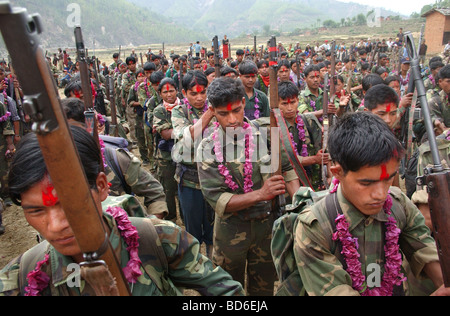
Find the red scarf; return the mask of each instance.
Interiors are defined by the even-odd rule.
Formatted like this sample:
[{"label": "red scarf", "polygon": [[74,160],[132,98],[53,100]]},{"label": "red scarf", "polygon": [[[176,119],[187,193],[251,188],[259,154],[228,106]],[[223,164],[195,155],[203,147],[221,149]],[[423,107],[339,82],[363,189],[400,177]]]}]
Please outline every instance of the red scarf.
[{"label": "red scarf", "polygon": [[265,85],[266,86],[268,87],[270,83],[270,76],[262,76],[261,74],[261,77]]}]

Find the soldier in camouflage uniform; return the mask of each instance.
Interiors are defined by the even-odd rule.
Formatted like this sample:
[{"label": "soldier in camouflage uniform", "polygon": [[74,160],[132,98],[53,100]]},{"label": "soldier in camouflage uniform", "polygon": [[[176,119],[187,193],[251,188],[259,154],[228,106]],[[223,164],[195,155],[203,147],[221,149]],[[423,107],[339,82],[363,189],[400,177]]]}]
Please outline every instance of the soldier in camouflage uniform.
[{"label": "soldier in camouflage uniform", "polygon": [[306,67],[304,71],[305,76],[305,80],[307,84],[304,90],[300,92],[298,109],[300,114],[307,112],[317,112],[322,110],[323,95],[323,91],[319,88],[320,82],[320,68],[315,65],[311,65]]},{"label": "soldier in camouflage uniform", "polygon": [[[213,247],[213,234],[214,212],[203,196],[200,186],[195,156],[196,150],[204,136],[209,136],[208,129],[216,121],[212,109],[208,107],[207,94],[208,78],[200,71],[189,71],[183,79],[183,93],[185,97],[184,104],[178,106],[173,109],[171,118],[174,130],[174,135],[176,143],[173,153],[174,160],[178,161],[175,177],[178,183],[178,194],[186,228],[186,230],[199,240],[200,244],[205,243],[208,257],[212,259]],[[195,130],[202,131],[196,134]]]},{"label": "soldier in camouflage uniform", "polygon": [[116,108],[118,112],[117,114],[124,120],[126,119],[126,112],[125,114],[126,103],[122,96],[122,82],[123,76],[127,70],[127,66],[126,63],[120,63],[117,70],[114,74],[115,90],[115,100]]},{"label": "soldier in camouflage uniform", "polygon": [[[154,215],[162,219],[168,215],[168,211],[163,188],[161,184],[147,171],[142,166],[142,162],[130,152],[116,144],[112,145],[113,142],[119,143],[121,138],[110,137],[110,138],[99,136],[103,141],[104,150],[103,154],[105,165],[105,173],[110,184],[110,196],[120,196],[124,194],[133,194],[143,198],[146,209],[145,215]],[[63,99],[61,103],[69,123],[84,127],[85,118],[84,115],[84,106],[82,102],[74,98]],[[129,216],[136,216],[132,212]]]},{"label": "soldier in camouflage uniform", "polygon": [[356,64],[356,60],[352,57],[346,57],[343,61],[345,65],[344,66],[339,74],[342,76],[346,90],[356,94],[360,99],[362,96],[362,83],[363,75],[359,72],[355,72]]},{"label": "soldier in camouflage uniform", "polygon": [[[294,170],[287,159],[282,160],[282,176],[271,176],[270,159],[267,148],[267,136],[244,117],[245,100],[244,95],[245,91],[241,82],[230,78],[223,77],[214,80],[208,88],[208,99],[213,109],[218,124],[214,129],[214,134],[203,140],[198,149],[198,172],[203,195],[216,212],[214,227],[214,262],[232,275],[233,279],[243,284],[247,274],[247,293],[252,296],[273,295],[275,276],[275,272],[270,252],[271,229],[277,213],[277,209],[272,209],[272,200],[288,191],[291,195],[299,188],[299,182]],[[252,143],[258,146],[251,158],[249,153],[250,131],[254,137]],[[220,149],[225,161],[219,164]],[[225,138],[224,129],[228,133],[232,133]],[[245,132],[249,140],[243,140]],[[246,162],[252,162],[250,168]]]},{"label": "soldier in camouflage uniform", "polygon": [[[321,167],[322,161],[326,166],[330,159],[329,154],[323,154],[322,145],[322,135],[321,126],[315,116],[310,113],[306,113],[301,115],[298,112],[298,94],[299,90],[295,84],[290,81],[279,82],[278,94],[279,92],[279,107],[282,112],[298,157],[305,170],[314,189],[317,190],[322,184]],[[304,149],[302,147],[306,145]]]},{"label": "soldier in camouflage uniform", "polygon": [[157,135],[157,141],[156,156],[158,167],[158,177],[165,190],[167,204],[169,211],[168,220],[176,220],[177,212],[177,203],[176,199],[177,191],[177,184],[174,177],[175,175],[176,165],[172,158],[172,149],[174,144],[173,135],[173,127],[171,119],[172,111],[180,102],[177,96],[177,87],[175,84],[173,79],[165,78],[159,85],[158,90],[163,100],[161,104],[157,106],[153,112],[153,128]]},{"label": "soldier in camouflage uniform", "polygon": [[[82,254],[57,198],[57,191],[52,194],[56,201],[51,204],[44,198],[43,188],[54,188],[49,178],[36,136],[30,133],[25,138],[15,158],[11,172],[10,184],[12,197],[16,202],[20,200],[27,220],[46,240],[12,261],[0,271],[0,296],[26,295],[65,296],[96,295],[90,283],[83,280],[78,284],[71,284],[69,264],[83,261]],[[198,241],[179,227],[169,222],[154,218],[130,218],[132,225],[131,229],[136,229],[139,236],[138,243],[138,267],[140,276],[135,280],[129,279],[131,294],[135,296],[143,296],[180,295],[183,288],[195,288],[201,295],[243,295],[242,285],[231,279],[230,275],[220,268],[215,268],[210,260],[199,253]],[[98,209],[102,209],[102,203],[108,195],[108,182],[105,175],[101,172],[101,163],[99,149],[92,137],[84,129],[72,127],[75,143],[81,152],[90,153],[80,157],[84,167],[96,165],[97,172],[89,172],[87,178],[92,187],[92,195]],[[123,235],[125,227],[119,225],[114,215],[102,213],[105,224],[109,229],[109,239],[122,267],[126,266],[130,257]],[[32,278],[41,280],[38,287],[33,287]],[[28,273],[35,269],[34,277]],[[57,242],[64,237],[66,242]],[[42,225],[43,221],[52,225]],[[42,278],[38,277],[39,272]]]},{"label": "soldier in camouflage uniform", "polygon": [[134,111],[135,133],[135,137],[137,140],[137,144],[139,151],[141,159],[144,165],[149,165],[148,149],[146,143],[145,133],[144,126],[144,108],[139,98],[140,91],[140,87],[145,81],[145,74],[143,69],[139,69],[137,73],[137,79],[135,85],[130,89],[129,96],[127,102],[129,109],[130,107],[129,113]]},{"label": "soldier in camouflage uniform", "polygon": [[[439,289],[439,293],[448,294],[450,290],[443,287],[443,279],[435,243],[419,211],[397,187],[391,187],[393,178],[398,171],[403,149],[390,130],[382,120],[370,113],[353,113],[345,116],[339,121],[330,134],[328,148],[335,164],[331,169],[338,183],[333,193],[301,212],[297,220],[294,244],[294,253],[303,286],[308,295],[359,295],[366,290],[374,291],[388,283],[393,287],[392,294],[401,295],[403,291],[402,282],[394,284],[385,279],[381,282],[382,274],[386,273],[385,260],[390,259],[397,250],[387,253],[384,249],[386,228],[387,222],[395,223],[399,231],[399,238],[389,249],[398,244],[402,253],[416,276],[420,275],[429,277]],[[361,266],[344,259],[351,249],[343,245],[335,232],[336,227],[341,231],[346,230],[351,237],[357,239],[357,260]],[[363,282],[362,287],[357,287],[347,269],[351,262],[353,270],[352,274]],[[375,282],[372,264],[376,265],[375,276],[380,282]],[[392,207],[386,201],[389,194],[392,200]],[[396,274],[395,281],[401,280],[403,275]],[[345,226],[336,226],[335,218],[339,224]],[[344,218],[348,225],[341,223]],[[361,292],[355,288],[362,288]],[[326,202],[331,198],[331,203]]]},{"label": "soldier in camouflage uniform", "polygon": [[123,74],[122,79],[122,97],[124,101],[125,99],[126,105],[126,115],[130,130],[130,138],[133,143],[137,143],[137,140],[135,132],[136,121],[136,114],[133,107],[132,107],[127,103],[130,92],[136,83],[137,79],[137,68],[136,59],[133,57],[129,57],[125,60],[128,67],[127,72]]},{"label": "soldier in camouflage uniform", "polygon": [[439,94],[434,96],[430,99],[428,99],[428,105],[430,109],[432,121],[436,124],[436,120],[442,122],[446,127],[450,127],[450,104],[448,98],[450,91],[450,65],[447,65],[439,71],[439,80],[438,85],[442,90]]},{"label": "soldier in camouflage uniform", "polygon": [[436,81],[437,78],[438,80],[438,74],[441,69],[445,66],[443,62],[441,61],[430,62],[430,67],[431,73],[424,81],[425,90],[428,92],[431,89],[435,90],[434,89],[438,88],[439,89],[439,93],[440,89]]}]

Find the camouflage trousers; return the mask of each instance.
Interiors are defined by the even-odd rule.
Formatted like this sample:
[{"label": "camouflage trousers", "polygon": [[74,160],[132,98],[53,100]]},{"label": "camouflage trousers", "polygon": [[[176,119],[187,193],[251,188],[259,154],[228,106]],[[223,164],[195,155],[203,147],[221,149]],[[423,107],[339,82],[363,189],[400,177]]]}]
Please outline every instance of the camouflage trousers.
[{"label": "camouflage trousers", "polygon": [[137,144],[139,149],[140,156],[142,161],[147,162],[149,161],[149,156],[148,147],[146,142],[145,127],[144,129],[145,124],[143,116],[137,115],[135,120],[136,124],[135,129],[135,135],[137,140]]},{"label": "camouflage trousers", "polygon": [[270,249],[272,233],[272,229],[275,218],[273,214],[262,220],[257,220],[243,221],[237,216],[232,216],[226,219],[216,216],[214,227],[214,253],[213,262],[217,265],[222,267],[226,271],[237,281],[244,285],[246,284],[247,295],[252,296],[273,296],[274,290],[274,283],[276,279],[276,273]]},{"label": "camouflage trousers", "polygon": [[127,120],[129,124],[130,132],[130,140],[135,143],[137,143],[136,132],[136,119],[137,115],[134,108],[135,107],[127,106],[126,111]]},{"label": "camouflage trousers", "polygon": [[172,161],[158,159],[158,177],[160,182],[163,187],[166,197],[166,201],[169,213],[166,218],[166,220],[172,220],[176,219],[177,213],[177,201],[176,197],[178,190],[178,185],[174,177],[176,169],[176,164]]}]

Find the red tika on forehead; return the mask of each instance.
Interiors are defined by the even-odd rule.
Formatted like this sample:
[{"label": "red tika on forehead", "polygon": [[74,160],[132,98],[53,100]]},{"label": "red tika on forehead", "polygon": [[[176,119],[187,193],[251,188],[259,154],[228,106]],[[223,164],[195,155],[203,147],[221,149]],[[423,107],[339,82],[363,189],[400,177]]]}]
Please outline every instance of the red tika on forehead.
[{"label": "red tika on forehead", "polygon": [[170,89],[170,84],[166,84],[166,91],[169,91]]},{"label": "red tika on forehead", "polygon": [[195,87],[196,88],[196,92],[199,93],[203,92],[204,90],[203,86],[197,84]]},{"label": "red tika on forehead", "polygon": [[232,111],[232,104],[230,103],[227,104],[227,109],[228,111]]},{"label": "red tika on forehead", "polygon": [[56,191],[54,188],[53,184],[47,176],[44,181],[42,183],[42,197],[43,205],[49,207],[49,206],[53,206],[57,204],[59,200],[57,196]]},{"label": "red tika on forehead", "polygon": [[390,176],[387,172],[387,167],[386,165],[382,165],[381,167],[382,171],[382,173],[380,177],[380,181],[382,181],[386,180],[390,178]]}]

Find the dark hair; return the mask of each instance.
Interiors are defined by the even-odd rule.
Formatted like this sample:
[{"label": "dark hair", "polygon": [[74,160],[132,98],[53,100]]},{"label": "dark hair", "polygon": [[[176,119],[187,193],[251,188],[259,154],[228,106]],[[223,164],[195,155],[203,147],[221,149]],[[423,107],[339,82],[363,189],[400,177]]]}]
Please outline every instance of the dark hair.
[{"label": "dark hair", "polygon": [[129,57],[126,58],[126,63],[128,66],[130,62],[134,62],[132,63],[136,64],[136,60],[135,57],[131,56]]},{"label": "dark hair", "polygon": [[81,123],[85,123],[85,106],[83,102],[79,99],[77,98],[67,98],[62,100],[61,101],[61,105],[66,115],[67,120],[68,119],[72,119],[76,121]]},{"label": "dark hair", "polygon": [[313,71],[315,71],[319,72],[320,70],[320,68],[316,65],[311,65],[307,66],[304,70],[304,73],[305,77],[308,77],[309,73]]},{"label": "dark hair", "polygon": [[[26,192],[33,186],[43,180],[48,171],[38,142],[37,136],[33,133],[28,133],[19,144],[15,155],[13,159],[9,173],[8,180],[9,194],[13,202],[19,206],[21,203],[21,194]],[[101,172],[103,163],[100,157],[100,150],[95,140],[87,131],[80,127],[74,126],[70,126],[74,141],[76,147],[90,187],[96,190],[96,181],[99,173]]]},{"label": "dark hair", "polygon": [[215,68],[213,67],[208,67],[204,72],[205,75],[208,76],[213,73],[215,72]]},{"label": "dark hair", "polygon": [[73,77],[66,86],[64,90],[64,93],[66,97],[70,97],[72,91],[75,95],[75,91],[82,91],[82,85],[79,76],[75,77]]},{"label": "dark hair", "polygon": [[289,61],[290,60],[284,59],[282,61],[281,59],[278,63],[278,70],[283,66],[284,66],[288,69],[292,68],[291,67],[291,65]]},{"label": "dark hair", "polygon": [[222,77],[225,76],[230,73],[234,73],[237,77],[239,74],[236,69],[226,66],[222,68],[221,67],[221,71],[220,73]]},{"label": "dark hair", "polygon": [[367,91],[372,87],[376,85],[383,84],[384,84],[384,82],[382,78],[379,75],[375,74],[370,74],[366,76],[365,76],[362,81],[362,87],[363,91]]},{"label": "dark hair", "polygon": [[441,69],[439,72],[439,79],[445,79],[450,78],[450,65],[447,65],[442,68]]},{"label": "dark hair", "polygon": [[396,81],[400,83],[400,78],[396,75],[390,75],[392,76],[388,76],[385,80],[385,84],[388,85],[392,82]]},{"label": "dark hair", "polygon": [[349,171],[356,172],[366,166],[377,166],[387,162],[393,158],[400,159],[404,153],[404,149],[386,123],[379,117],[369,112],[355,112],[357,113],[346,114],[334,125],[330,131],[328,143],[329,152],[334,162],[340,163],[345,175]]},{"label": "dark hair", "polygon": [[258,61],[257,65],[258,69],[263,67],[263,65],[266,65],[266,67],[269,67],[269,62],[266,60],[261,60],[259,61]]},{"label": "dark hair", "polygon": [[144,65],[143,69],[145,70],[143,71],[155,71],[156,69],[156,65],[152,62],[146,62]]},{"label": "dark hair", "polygon": [[114,53],[113,56],[113,58],[119,58],[120,57],[119,53]]},{"label": "dark hair", "polygon": [[379,84],[381,85],[376,85],[371,88],[366,92],[364,100],[364,107],[369,110],[373,110],[379,105],[390,103],[395,103],[398,107],[399,101],[399,97],[394,89],[384,84]]},{"label": "dark hair", "polygon": [[239,64],[239,73],[242,75],[257,74],[258,72],[258,68],[256,64],[253,61],[249,60],[245,60]]},{"label": "dark hair", "polygon": [[202,71],[196,70],[194,71],[189,71],[183,78],[182,85],[184,90],[187,91],[197,85],[200,85],[205,87],[205,89],[208,85],[208,80],[206,76]]},{"label": "dark hair", "polygon": [[150,82],[153,84],[159,84],[165,77],[164,73],[161,71],[156,71],[152,73],[150,77]]},{"label": "dark hair", "polygon": [[430,64],[430,69],[433,70],[437,69],[438,68],[445,67],[445,64],[441,61],[436,61],[431,63]]},{"label": "dark hair", "polygon": [[174,90],[178,90],[174,80],[171,78],[164,78],[160,83],[158,87],[158,91],[161,92],[162,88],[166,85],[168,84],[173,86],[176,89]]},{"label": "dark hair", "polygon": [[278,97],[282,99],[290,99],[288,98],[298,97],[299,91],[298,87],[292,82],[290,81],[283,81],[278,83]]},{"label": "dark hair", "polygon": [[236,80],[232,78],[224,77],[220,77],[222,78],[217,78],[212,82],[208,88],[207,95],[208,99],[214,109],[215,108],[223,106],[226,106],[231,103],[234,103],[241,100],[244,98],[245,92],[244,86],[240,80]]}]

